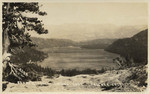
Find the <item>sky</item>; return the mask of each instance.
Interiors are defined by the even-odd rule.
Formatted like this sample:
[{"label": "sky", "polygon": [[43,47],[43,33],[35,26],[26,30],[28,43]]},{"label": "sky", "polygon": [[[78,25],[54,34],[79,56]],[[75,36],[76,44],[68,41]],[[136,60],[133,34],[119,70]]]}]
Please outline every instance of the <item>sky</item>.
[{"label": "sky", "polygon": [[[102,2],[96,3],[92,2],[88,3],[83,2],[79,3],[72,3],[67,2],[69,3],[62,2],[64,3],[60,3],[56,2],[58,3],[39,3],[43,5],[40,9],[47,12],[48,15],[41,17],[38,18],[44,21],[43,22],[45,26],[49,31],[50,33],[46,35],[39,36],[33,33],[35,35],[32,35],[37,37],[52,38],[66,38],[70,39],[72,37],[68,37],[69,35],[67,34],[73,32],[77,32],[79,33],[72,33],[74,34],[70,35],[74,37],[73,41],[74,40],[78,39],[80,42],[80,38],[83,39],[87,39],[85,38],[84,38],[84,34],[92,31],[86,30],[89,29],[94,28],[94,27],[89,26],[91,23],[91,25],[95,24],[94,25],[104,26],[106,28],[108,28],[109,27],[103,25],[106,25],[113,26],[113,25],[117,27],[118,29],[125,26],[140,26],[147,25],[148,21],[148,7],[147,3],[128,3],[122,2],[124,3],[114,2]],[[95,31],[92,29],[93,31],[93,33],[104,33],[105,30],[96,30]],[[79,26],[77,31],[75,31],[76,27],[74,27],[71,25],[78,26]],[[82,26],[86,29],[84,33],[84,29],[82,27],[82,33],[80,29]],[[82,36],[74,38],[76,35],[77,37],[80,32],[80,35]],[[62,31],[63,29],[63,34],[61,33]],[[70,28],[70,26],[72,27],[74,28]],[[84,25],[85,23],[86,25],[86,26]],[[103,26],[102,28],[103,29],[104,29]],[[59,32],[60,29],[60,34]]]}]

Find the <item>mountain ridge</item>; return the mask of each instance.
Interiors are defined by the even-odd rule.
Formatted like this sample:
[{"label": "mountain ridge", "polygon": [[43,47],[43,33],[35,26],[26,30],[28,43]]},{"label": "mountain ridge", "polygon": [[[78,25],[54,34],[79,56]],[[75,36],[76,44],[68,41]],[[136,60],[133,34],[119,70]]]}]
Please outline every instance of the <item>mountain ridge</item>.
[{"label": "mountain ridge", "polygon": [[34,37],[47,38],[55,38],[70,39],[78,42],[80,41],[84,41],[97,39],[102,38],[100,39],[112,38],[110,39],[118,38],[116,39],[120,38],[123,38],[130,37],[135,34],[148,27],[145,25],[140,25],[126,26],[128,25],[124,26],[119,26],[112,24],[88,24],[84,23],[82,24],[68,24],[54,25],[46,26],[50,32],[51,33],[49,33],[45,35],[41,35],[33,34]]},{"label": "mountain ridge", "polygon": [[71,46],[84,48],[93,49],[103,49],[114,42],[115,41],[118,39],[98,39],[85,41],[79,42],[73,41],[69,39],[57,39],[51,38],[53,39],[47,38],[49,39],[41,38],[32,37],[32,41],[36,44],[37,44],[37,48],[43,49],[44,48],[62,47],[66,47]]},{"label": "mountain ridge", "polygon": [[105,49],[107,51],[119,54],[125,58],[126,58],[127,61],[133,60],[134,63],[145,64],[147,64],[147,56],[148,52],[147,54],[148,46],[148,29],[146,29],[136,34],[130,38],[128,38],[120,39],[116,41]]}]

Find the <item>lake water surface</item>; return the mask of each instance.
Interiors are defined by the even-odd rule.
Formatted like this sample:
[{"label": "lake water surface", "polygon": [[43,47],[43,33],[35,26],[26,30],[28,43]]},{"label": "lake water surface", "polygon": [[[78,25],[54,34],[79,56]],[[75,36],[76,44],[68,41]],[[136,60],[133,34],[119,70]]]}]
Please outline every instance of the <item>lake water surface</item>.
[{"label": "lake water surface", "polygon": [[111,53],[110,53],[106,51],[105,51],[102,49],[90,49],[74,48],[52,48],[54,49],[50,48],[52,49],[44,49],[44,51],[48,53],[49,57],[45,59],[45,60],[39,63],[42,67],[48,67],[56,70],[67,69],[77,69],[81,70],[90,68],[91,69],[96,69],[98,70],[102,68],[102,67],[109,68],[114,68],[112,67],[116,68],[117,65],[112,62],[114,60],[111,60],[119,55]]}]

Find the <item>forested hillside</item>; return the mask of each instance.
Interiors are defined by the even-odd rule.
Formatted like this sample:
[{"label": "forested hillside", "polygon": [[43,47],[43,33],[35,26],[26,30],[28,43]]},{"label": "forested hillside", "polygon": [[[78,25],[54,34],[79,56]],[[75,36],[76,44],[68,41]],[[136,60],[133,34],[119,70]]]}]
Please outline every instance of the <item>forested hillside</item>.
[{"label": "forested hillside", "polygon": [[120,39],[116,41],[111,45],[104,50],[119,54],[127,60],[127,61],[132,59],[134,63],[143,64],[147,64],[147,56],[148,52],[147,54],[148,44],[148,29],[144,30],[130,38]]},{"label": "forested hillside", "polygon": [[84,48],[89,49],[103,49],[107,47],[115,41],[118,39],[98,39],[85,41],[79,42],[74,41],[67,39],[48,39],[40,38],[32,37],[32,41],[36,44],[38,45],[37,48],[42,49],[46,48],[61,47],[65,47],[72,46]]},{"label": "forested hillside", "polygon": [[24,64],[30,61],[35,62],[44,60],[47,56],[47,54],[43,52],[38,50],[34,47],[29,48],[31,47],[25,47],[22,49],[15,48],[17,49],[15,49],[15,53],[13,53],[13,55],[11,57],[11,62],[13,62],[15,64],[23,63]]},{"label": "forested hillside", "polygon": [[41,49],[47,48],[58,47],[62,47],[71,46],[75,46],[75,42],[71,40],[67,39],[48,39],[40,38],[32,37],[32,41],[37,44],[37,47]]},{"label": "forested hillside", "polygon": [[118,39],[96,39],[94,40],[87,41],[81,42],[79,43],[81,47],[81,48],[94,49],[103,49],[107,47],[115,41]]}]

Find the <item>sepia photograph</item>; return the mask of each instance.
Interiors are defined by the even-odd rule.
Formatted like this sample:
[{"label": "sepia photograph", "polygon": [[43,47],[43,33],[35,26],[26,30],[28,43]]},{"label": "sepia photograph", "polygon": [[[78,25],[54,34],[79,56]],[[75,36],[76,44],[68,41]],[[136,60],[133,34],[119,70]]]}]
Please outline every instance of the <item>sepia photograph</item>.
[{"label": "sepia photograph", "polygon": [[147,90],[148,84],[148,2],[73,2],[45,2],[41,0],[40,2],[2,2],[2,51],[2,92],[73,92],[143,92]]}]

